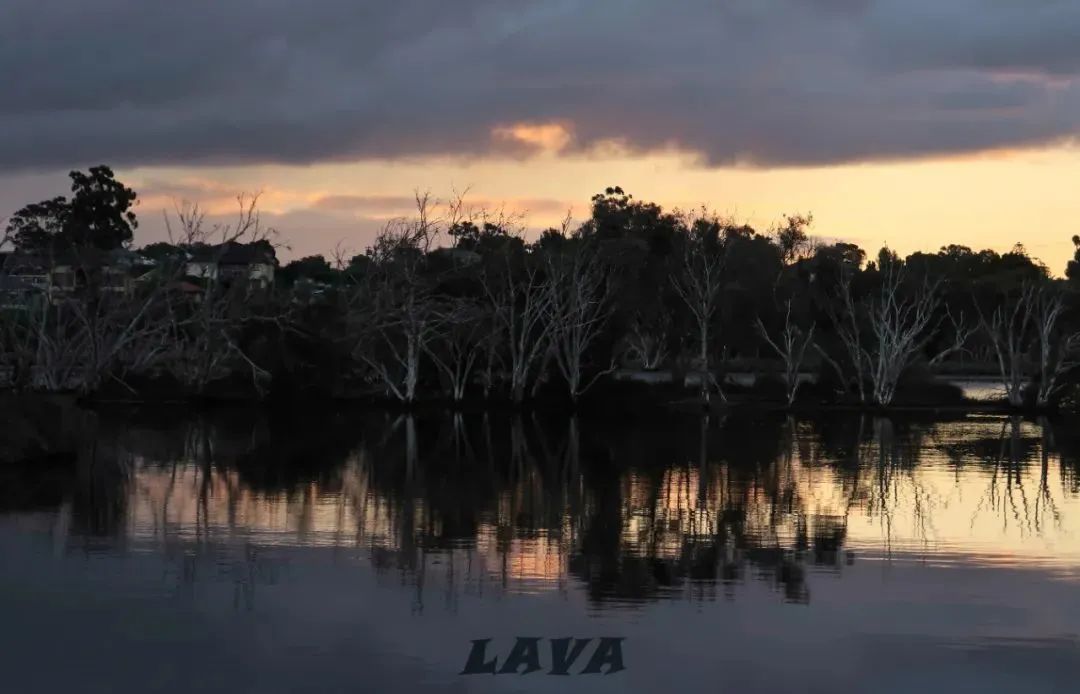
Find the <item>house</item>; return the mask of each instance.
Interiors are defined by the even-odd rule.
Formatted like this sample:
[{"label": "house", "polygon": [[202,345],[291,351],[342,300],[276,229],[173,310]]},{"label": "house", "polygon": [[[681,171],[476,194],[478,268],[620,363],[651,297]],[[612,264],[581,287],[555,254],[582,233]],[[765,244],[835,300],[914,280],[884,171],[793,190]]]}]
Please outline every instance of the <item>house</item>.
[{"label": "house", "polygon": [[15,251],[3,255],[0,267],[0,273],[9,278],[44,291],[50,289],[52,278],[52,264],[43,254],[29,253]]},{"label": "house", "polygon": [[186,274],[190,277],[231,283],[240,280],[246,281],[251,288],[266,289],[273,285],[277,262],[275,250],[267,241],[249,243],[228,242],[220,245],[199,247],[193,250],[187,262]]},{"label": "house", "polygon": [[38,298],[44,296],[43,290],[20,279],[0,272],[0,311],[25,311],[33,307]]},{"label": "house", "polygon": [[130,291],[136,279],[152,270],[154,262],[126,249],[103,251],[95,249],[81,249],[78,253],[64,252],[53,254],[18,251],[6,254],[0,266],[0,273],[46,294],[52,302],[92,285],[104,292],[121,293]]}]

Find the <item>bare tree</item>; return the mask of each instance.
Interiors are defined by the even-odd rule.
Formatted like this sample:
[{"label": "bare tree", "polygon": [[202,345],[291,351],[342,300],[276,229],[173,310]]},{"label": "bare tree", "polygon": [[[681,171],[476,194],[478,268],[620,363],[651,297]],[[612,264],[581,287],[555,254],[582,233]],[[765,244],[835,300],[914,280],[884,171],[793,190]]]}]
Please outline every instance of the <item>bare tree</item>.
[{"label": "bare tree", "polygon": [[[390,220],[367,251],[370,266],[347,299],[348,321],[353,340],[353,355],[369,367],[389,395],[406,404],[416,401],[423,353],[433,354],[432,345],[442,332],[447,320],[460,318],[438,303],[434,292],[438,277],[431,274],[427,261],[443,229],[455,226],[464,212],[460,195],[443,206],[426,193],[415,194],[416,212],[413,217]],[[456,391],[461,395],[475,359],[460,355],[464,360],[453,369],[460,379]],[[439,368],[450,365],[446,362],[436,361]]]},{"label": "bare tree", "polygon": [[118,296],[104,295],[89,299],[71,297],[63,300],[63,305],[74,317],[74,344],[80,357],[79,388],[85,392],[91,392],[99,388],[108,377],[123,384],[120,372],[125,368],[144,368],[154,363],[166,353],[168,342],[167,325],[160,320],[161,291],[158,287],[145,290],[145,296]]},{"label": "bare tree", "polygon": [[758,330],[762,337],[784,362],[785,367],[784,378],[787,404],[789,407],[794,403],[801,380],[801,371],[807,349],[813,342],[813,337],[816,325],[812,323],[808,330],[804,331],[799,328],[792,319],[791,310],[793,302],[789,299],[786,303],[784,330],[776,341],[771,338],[764,324],[759,317],[757,321]]},{"label": "bare tree", "polygon": [[592,248],[580,248],[565,254],[550,254],[547,259],[550,299],[547,303],[547,320],[550,327],[551,346],[554,359],[567,384],[570,398],[574,402],[603,375],[615,370],[614,360],[608,368],[597,373],[591,380],[583,381],[584,361],[588,350],[601,333],[612,312],[609,297],[609,288],[606,268]]},{"label": "bare tree", "polygon": [[1023,389],[1026,379],[1026,368],[1034,324],[1037,289],[1034,284],[1025,283],[1017,296],[998,305],[988,319],[979,308],[980,324],[984,333],[990,342],[1009,404],[1017,408],[1023,404]]},{"label": "bare tree", "polygon": [[[833,304],[830,313],[849,358],[861,401],[883,406],[891,405],[901,377],[938,333],[941,322],[947,318],[951,323],[953,340],[928,361],[933,366],[963,348],[973,331],[964,323],[963,316],[955,317],[947,310],[941,315],[940,282],[928,279],[908,284],[904,267],[898,262],[888,262],[881,267],[880,282],[876,296],[857,304],[853,297],[850,276],[843,276],[838,289],[839,309]],[[860,316],[864,316],[873,340],[864,340],[860,327]],[[840,366],[830,359],[834,367],[844,376]]]},{"label": "bare tree", "polygon": [[482,367],[479,375],[483,391],[484,400],[489,400],[499,377],[499,370],[503,367],[502,356],[504,349],[504,338],[498,322],[494,320],[494,315],[489,314],[488,319],[491,324],[492,330],[487,331],[481,341],[482,359]]},{"label": "bare tree", "polygon": [[374,289],[368,311],[360,315],[365,324],[361,329],[364,339],[358,343],[354,353],[373,370],[389,393],[402,403],[410,404],[416,401],[421,357],[439,332],[440,320],[434,299],[426,288],[416,285],[397,286],[388,282]]},{"label": "bare tree", "polygon": [[710,363],[711,341],[711,328],[716,314],[720,306],[725,260],[721,242],[715,237],[721,223],[716,218],[704,215],[696,219],[689,219],[686,224],[688,229],[680,265],[671,278],[673,288],[685,304],[693,317],[698,345],[698,359],[701,372],[701,397],[704,403],[709,404],[711,388],[715,386],[723,399],[724,395],[713,376]]},{"label": "bare tree", "polygon": [[642,368],[649,372],[658,369],[668,357],[667,341],[671,320],[668,314],[661,312],[651,320],[639,314],[635,316],[624,339],[626,356],[639,362]]},{"label": "bare tree", "polygon": [[448,382],[452,399],[456,402],[462,401],[476,366],[485,351],[484,331],[491,328],[490,322],[481,307],[467,299],[453,299],[438,309],[440,329],[435,339],[426,346],[427,352]]},{"label": "bare tree", "polygon": [[[942,319],[937,315],[942,303],[939,290],[940,282],[927,279],[907,292],[904,285],[905,275],[904,268],[898,263],[888,263],[881,268],[882,278],[878,297],[870,303],[869,317],[871,329],[876,339],[875,353],[867,354],[874,401],[877,405],[888,406],[892,402],[900,377],[935,336]],[[964,325],[962,315],[957,320],[946,309],[946,315],[952,323],[954,341],[930,359],[930,364],[935,365],[951,354],[962,349],[973,331]]]},{"label": "bare tree", "polygon": [[78,390],[85,393],[97,390],[107,379],[124,384],[122,374],[126,369],[154,364],[166,354],[168,341],[167,324],[162,320],[165,292],[162,283],[142,277],[131,282],[126,273],[110,266],[109,257],[96,249],[73,247],[64,250],[62,260],[53,251],[35,261],[47,263],[42,270],[49,279],[37,300],[28,305],[14,325],[17,335],[10,336],[10,341],[20,351],[14,360],[18,366],[20,385],[47,391]]},{"label": "bare tree", "polygon": [[847,371],[818,344],[813,345],[824,360],[832,366],[841,382],[847,388],[850,382],[854,380],[858,397],[860,402],[867,402],[866,381],[867,368],[864,364],[866,353],[862,344],[862,333],[859,322],[861,312],[857,309],[851,285],[854,273],[846,268],[842,273],[833,300],[826,303],[826,310],[850,362],[850,371]]},{"label": "bare tree", "polygon": [[1080,350],[1080,332],[1063,333],[1061,317],[1064,311],[1064,293],[1054,284],[1041,285],[1028,281],[1023,284],[1017,294],[999,304],[988,318],[980,312],[980,324],[990,343],[1005,390],[1008,403],[1016,408],[1023,404],[1023,388],[1031,376],[1037,377],[1038,383],[1034,401],[1038,407],[1048,407],[1063,388],[1062,376],[1080,365],[1077,355]]},{"label": "bare tree", "polygon": [[496,328],[507,357],[506,364],[509,374],[511,397],[515,403],[522,403],[537,361],[549,347],[549,324],[546,319],[552,299],[552,293],[542,271],[543,266],[526,253],[516,267],[511,255],[507,255],[501,268],[487,267],[481,276],[482,286],[491,306]]},{"label": "bare tree", "polygon": [[1080,349],[1080,332],[1061,334],[1059,320],[1064,309],[1064,297],[1062,292],[1055,287],[1044,287],[1039,293],[1036,305],[1036,330],[1040,357],[1039,386],[1036,396],[1037,407],[1048,407],[1064,385],[1060,380],[1063,375],[1080,365],[1080,361],[1077,357]]},{"label": "bare tree", "polygon": [[435,216],[435,204],[428,195],[417,193],[416,198],[417,213],[414,218],[393,220],[386,225],[367,254],[372,260],[372,269],[359,291],[360,300],[353,305],[362,309],[351,314],[353,328],[359,337],[352,353],[370,367],[389,394],[402,403],[410,404],[416,401],[422,357],[438,334],[442,321],[429,279],[423,273],[426,256],[436,241],[442,221]]},{"label": "bare tree", "polygon": [[22,334],[12,342],[21,349],[22,354],[16,359],[20,367],[16,385],[24,385],[32,389],[54,392],[78,388],[84,352],[75,313],[62,304],[54,307],[47,299],[42,301],[25,315],[26,320],[22,326]]}]

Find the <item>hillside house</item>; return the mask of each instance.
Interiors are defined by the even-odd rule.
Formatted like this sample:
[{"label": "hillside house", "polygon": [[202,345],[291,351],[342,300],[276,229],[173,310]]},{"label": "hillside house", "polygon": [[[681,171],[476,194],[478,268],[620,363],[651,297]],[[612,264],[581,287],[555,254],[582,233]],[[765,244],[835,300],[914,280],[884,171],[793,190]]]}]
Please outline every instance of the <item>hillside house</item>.
[{"label": "hillside house", "polygon": [[131,290],[136,279],[153,269],[153,262],[132,251],[121,249],[106,251],[87,249],[76,254],[70,253],[51,254],[15,251],[0,257],[0,273],[7,277],[10,282],[16,281],[46,294],[52,302],[92,285],[105,292],[126,292]]},{"label": "hillside house", "polygon": [[45,294],[43,290],[20,279],[0,272],[0,311],[25,311],[33,307]]},{"label": "hillside house", "polygon": [[264,289],[273,286],[277,262],[275,250],[268,242],[258,242],[246,244],[230,242],[225,244],[204,247],[193,250],[187,262],[186,274],[190,277],[229,283],[239,280],[246,281],[251,288]]}]

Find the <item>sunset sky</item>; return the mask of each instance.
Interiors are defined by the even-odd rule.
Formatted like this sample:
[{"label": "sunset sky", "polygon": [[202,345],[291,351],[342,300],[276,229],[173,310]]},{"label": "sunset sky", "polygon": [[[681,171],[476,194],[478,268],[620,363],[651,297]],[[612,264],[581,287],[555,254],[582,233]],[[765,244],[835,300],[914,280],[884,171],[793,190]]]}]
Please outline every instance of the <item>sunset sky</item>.
[{"label": "sunset sky", "polygon": [[1073,250],[1070,237],[1080,231],[1080,153],[1074,141],[1080,122],[1080,3],[1070,0],[682,0],[660,3],[641,0],[310,0],[195,0],[170,4],[120,0],[5,0],[0,15],[0,218],[31,201],[66,192],[66,170],[105,162],[141,193],[139,244],[162,238],[161,211],[175,199],[198,201],[213,213],[228,213],[236,193],[262,191],[264,217],[292,247],[287,256],[329,251],[339,242],[359,252],[386,218],[406,212],[414,188],[443,197],[468,188],[472,204],[527,212],[533,228],[588,214],[589,197],[610,184],[666,206],[709,206],[765,229],[784,213],[813,213],[815,234],[857,242],[872,253],[884,243],[903,253],[954,243],[1005,250],[1020,241],[1059,275]]}]

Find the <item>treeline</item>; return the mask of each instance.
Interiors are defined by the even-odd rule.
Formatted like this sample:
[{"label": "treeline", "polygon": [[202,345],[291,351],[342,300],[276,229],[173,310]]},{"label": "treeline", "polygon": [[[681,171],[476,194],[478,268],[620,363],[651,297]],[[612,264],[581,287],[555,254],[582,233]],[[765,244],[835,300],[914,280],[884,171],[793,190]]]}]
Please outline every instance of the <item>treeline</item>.
[{"label": "treeline", "polygon": [[595,387],[613,393],[614,376],[653,374],[665,397],[713,401],[747,396],[728,375],[751,374],[758,395],[790,406],[827,402],[883,407],[933,399],[935,372],[977,372],[1001,378],[1010,406],[1053,407],[1072,394],[1080,339],[1075,282],[1080,280],[1080,252],[1059,280],[1019,245],[1005,254],[953,245],[903,258],[884,248],[871,258],[855,245],[812,237],[810,216],[786,216],[770,230],[758,230],[707,210],[669,211],[612,187],[593,197],[589,218],[527,239],[521,219],[471,210],[460,200],[443,205],[418,195],[415,214],[389,222],[364,254],[307,257],[276,268],[273,284],[251,282],[254,269],[205,270],[238,246],[272,249],[276,236],[261,224],[254,199],[242,199],[240,217],[231,225],[209,225],[196,206],[182,205],[170,216],[170,242],[151,244],[140,255],[153,268],[132,273],[122,290],[106,282],[102,253],[132,245],[134,194],[102,167],[73,175],[73,196],[27,206],[13,217],[6,230],[16,251],[75,263],[80,284],[20,311],[3,311],[1,366],[11,388],[27,390],[173,394],[177,397],[234,395],[386,398],[408,406],[421,401],[525,401],[555,397],[574,403]]}]

